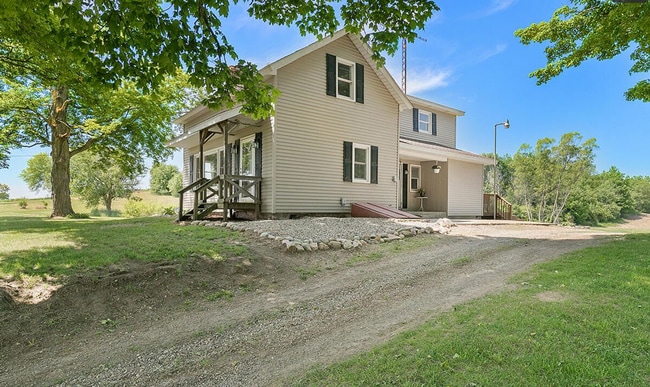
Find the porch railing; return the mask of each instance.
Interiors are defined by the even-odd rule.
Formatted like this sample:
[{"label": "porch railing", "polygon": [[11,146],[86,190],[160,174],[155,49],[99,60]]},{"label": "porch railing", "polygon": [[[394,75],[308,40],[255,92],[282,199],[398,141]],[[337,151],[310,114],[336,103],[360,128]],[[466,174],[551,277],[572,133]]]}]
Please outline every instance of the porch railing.
[{"label": "porch railing", "polygon": [[496,196],[496,219],[511,220],[512,218],[512,204],[503,198],[501,196],[489,193],[484,193],[483,200],[483,218],[490,219],[494,219],[494,208],[495,210],[494,202]]},{"label": "porch railing", "polygon": [[[255,218],[258,219],[260,215],[261,205],[261,177],[238,175],[221,175],[211,179],[201,178],[179,191],[179,221],[187,219],[198,220],[206,217],[220,207],[223,211],[223,219],[227,220],[229,210],[253,210],[255,213]],[[186,194],[193,194],[193,208],[184,213],[183,205]]]}]

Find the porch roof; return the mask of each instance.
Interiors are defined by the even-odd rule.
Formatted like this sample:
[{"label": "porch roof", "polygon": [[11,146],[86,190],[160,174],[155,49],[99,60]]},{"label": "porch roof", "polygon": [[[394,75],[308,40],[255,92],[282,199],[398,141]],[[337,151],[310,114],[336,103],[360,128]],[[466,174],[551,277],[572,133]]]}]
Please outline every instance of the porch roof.
[{"label": "porch roof", "polygon": [[426,161],[433,160],[442,162],[446,162],[450,159],[486,165],[492,164],[493,160],[474,153],[453,148],[450,148],[439,145],[400,138],[399,143],[399,157],[411,159],[417,161]]},{"label": "porch roof", "polygon": [[[247,126],[255,124],[257,121],[252,120],[251,118],[241,113],[241,106],[237,106],[237,107],[217,113],[208,117],[206,119],[188,127],[186,132],[174,138],[166,143],[167,147],[188,148],[194,147],[199,145],[199,135],[200,131],[207,128],[209,131],[221,134],[221,129],[216,125],[222,122],[229,121],[238,123]],[[178,123],[184,116],[175,121]],[[192,111],[199,111],[198,107]]]}]

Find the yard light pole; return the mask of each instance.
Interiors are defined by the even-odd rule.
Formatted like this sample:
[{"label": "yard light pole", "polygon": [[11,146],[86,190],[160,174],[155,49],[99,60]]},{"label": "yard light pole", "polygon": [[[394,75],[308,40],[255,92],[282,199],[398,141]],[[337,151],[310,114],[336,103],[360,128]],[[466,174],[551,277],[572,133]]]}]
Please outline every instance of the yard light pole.
[{"label": "yard light pole", "polygon": [[505,129],[508,129],[510,126],[509,120],[507,118],[504,122],[495,124],[494,127],[494,142],[493,165],[493,188],[494,202],[494,206],[493,211],[494,209],[493,217],[495,221],[497,218],[497,194],[496,189],[497,167],[497,126],[503,125]]}]

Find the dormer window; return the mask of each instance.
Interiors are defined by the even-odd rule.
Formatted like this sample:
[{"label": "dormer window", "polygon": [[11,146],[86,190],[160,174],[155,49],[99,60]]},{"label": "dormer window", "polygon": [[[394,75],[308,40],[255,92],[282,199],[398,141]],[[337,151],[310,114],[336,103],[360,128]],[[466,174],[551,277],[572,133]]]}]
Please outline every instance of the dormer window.
[{"label": "dormer window", "polygon": [[364,66],[361,64],[334,56],[336,55],[326,54],[326,93],[327,95],[364,104]]}]

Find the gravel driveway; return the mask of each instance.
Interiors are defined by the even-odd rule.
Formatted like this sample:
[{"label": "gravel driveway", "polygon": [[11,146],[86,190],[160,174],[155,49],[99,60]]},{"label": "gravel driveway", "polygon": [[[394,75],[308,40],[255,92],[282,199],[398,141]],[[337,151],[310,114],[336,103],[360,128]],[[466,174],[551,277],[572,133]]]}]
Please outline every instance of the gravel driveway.
[{"label": "gravel driveway", "polygon": [[[16,359],[7,359],[0,374],[0,385],[118,385],[248,386],[281,385],[317,364],[328,364],[369,349],[391,337],[463,302],[506,289],[508,278],[534,265],[573,250],[595,245],[611,237],[591,230],[525,225],[459,225],[448,235],[420,235],[415,238],[433,238],[435,243],[409,251],[387,254],[380,259],[334,270],[324,270],[306,280],[237,296],[232,302],[219,303],[208,309],[161,316],[160,322],[117,334],[97,336],[91,340],[74,340]],[[463,259],[463,266],[453,263]]]}]

